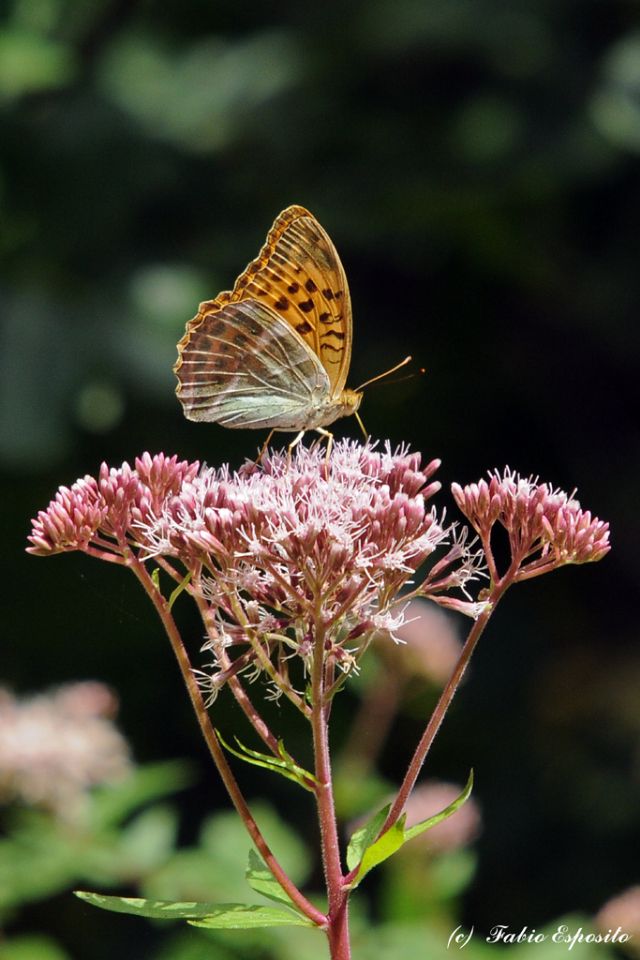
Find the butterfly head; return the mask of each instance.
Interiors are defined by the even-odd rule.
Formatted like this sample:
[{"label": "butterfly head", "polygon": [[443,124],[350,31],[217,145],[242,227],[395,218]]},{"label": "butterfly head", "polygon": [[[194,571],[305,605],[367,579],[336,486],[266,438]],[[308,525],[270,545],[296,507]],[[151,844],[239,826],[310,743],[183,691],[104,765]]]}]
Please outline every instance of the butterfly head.
[{"label": "butterfly head", "polygon": [[[318,398],[318,402],[309,409],[309,416],[305,418],[304,422],[297,422],[289,425],[289,429],[294,429],[298,426],[305,430],[325,427],[341,418],[356,414],[362,399],[362,392],[345,388],[335,398]],[[276,429],[284,429],[282,426]]]},{"label": "butterfly head", "polygon": [[346,389],[344,389],[339,398],[339,402],[341,406],[341,412],[339,413],[339,417],[347,416],[355,414],[361,403],[363,395],[362,391]]}]

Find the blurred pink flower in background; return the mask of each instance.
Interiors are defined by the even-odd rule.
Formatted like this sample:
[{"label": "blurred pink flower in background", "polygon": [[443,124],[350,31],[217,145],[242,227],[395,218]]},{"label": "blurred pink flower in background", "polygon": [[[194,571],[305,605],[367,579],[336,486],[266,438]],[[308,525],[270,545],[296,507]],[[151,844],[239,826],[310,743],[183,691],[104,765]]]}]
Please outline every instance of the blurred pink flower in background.
[{"label": "blurred pink flower in background", "polygon": [[640,885],[631,887],[607,901],[598,912],[595,918],[595,923],[600,932],[605,933],[610,930],[615,931],[619,926],[623,933],[630,935],[630,939],[624,945],[624,950],[640,955]]},{"label": "blurred pink flower in background", "polygon": [[426,678],[438,686],[444,686],[452,673],[462,650],[462,644],[453,618],[429,601],[414,598],[404,610],[404,623],[397,631],[397,638],[404,642],[393,652],[397,661],[401,661],[405,671]]},{"label": "blurred pink flower in background", "polygon": [[[414,844],[421,844],[436,852],[452,851],[468,844],[478,836],[481,826],[481,816],[477,802],[471,797],[450,816],[412,841],[409,848]],[[407,815],[406,826],[410,827],[439,813],[456,800],[464,790],[461,786],[447,782],[433,780],[418,784],[408,799],[405,809]]]},{"label": "blurred pink flower in background", "polygon": [[66,685],[49,692],[19,699],[7,689],[0,688],[0,803],[18,802],[47,809],[61,819],[72,821],[81,817],[85,807],[87,791],[94,786],[123,779],[133,769],[127,742],[114,726],[112,720],[117,711],[117,700],[113,693],[101,683],[90,681]]}]

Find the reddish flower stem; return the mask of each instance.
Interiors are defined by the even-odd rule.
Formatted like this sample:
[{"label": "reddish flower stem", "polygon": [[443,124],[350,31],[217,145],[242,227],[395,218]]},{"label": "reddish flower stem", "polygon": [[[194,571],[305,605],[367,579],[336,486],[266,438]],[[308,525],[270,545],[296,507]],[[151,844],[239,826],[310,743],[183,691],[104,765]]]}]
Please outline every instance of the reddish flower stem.
[{"label": "reddish flower stem", "polygon": [[499,600],[513,579],[515,571],[513,564],[506,576],[495,583],[488,599],[492,606],[485,610],[474,623],[468,635],[455,668],[442,693],[414,753],[405,776],[380,833],[381,836],[398,821],[418,777],[426,757],[462,679],[470,659],[493,611]]},{"label": "reddish flower stem", "polygon": [[351,960],[348,924],[348,892],[344,886],[333,792],[328,733],[328,717],[331,701],[327,699],[325,691],[325,630],[320,609],[316,609],[315,621],[316,627],[315,647],[312,678],[312,716],[311,721],[314,747],[315,773],[318,783],[315,793],[320,827],[323,865],[328,897],[328,919],[327,936],[332,960]]},{"label": "reddish flower stem", "polygon": [[[257,709],[246,693],[238,678],[231,675],[226,681],[236,701],[256,733],[277,758],[279,755],[277,738],[273,735]],[[207,605],[196,589],[193,595],[199,611],[208,636],[212,637],[216,628]],[[232,661],[226,655],[223,649],[216,654],[223,668],[228,669],[232,667]]]},{"label": "reddish flower stem", "polygon": [[132,552],[126,559],[127,566],[131,568],[154,605],[168,636],[177,660],[203,736],[232,802],[269,870],[300,911],[317,925],[326,928],[327,918],[309,902],[290,879],[270,849],[249,809],[232,772],[211,722],[199,688],[194,676],[187,652],[166,600],[156,587],[146,568]]}]

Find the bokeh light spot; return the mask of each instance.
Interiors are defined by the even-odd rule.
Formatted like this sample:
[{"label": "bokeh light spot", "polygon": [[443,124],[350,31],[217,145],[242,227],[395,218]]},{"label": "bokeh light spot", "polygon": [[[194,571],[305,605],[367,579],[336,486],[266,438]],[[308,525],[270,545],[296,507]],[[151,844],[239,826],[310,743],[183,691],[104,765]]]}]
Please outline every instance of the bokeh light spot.
[{"label": "bokeh light spot", "polygon": [[105,381],[95,381],[85,384],[77,395],[75,406],[75,416],[79,426],[91,433],[106,433],[118,425],[124,412],[124,400],[120,391],[115,384]]}]

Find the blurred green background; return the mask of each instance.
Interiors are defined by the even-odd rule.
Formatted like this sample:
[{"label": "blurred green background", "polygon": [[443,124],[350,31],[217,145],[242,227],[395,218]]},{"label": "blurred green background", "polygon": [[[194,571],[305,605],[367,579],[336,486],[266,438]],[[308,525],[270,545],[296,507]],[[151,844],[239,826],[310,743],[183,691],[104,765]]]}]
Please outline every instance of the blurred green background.
[{"label": "blurred green background", "polygon": [[[442,482],[467,482],[504,463],[568,489],[578,486],[582,504],[612,522],[614,550],[602,565],[571,569],[517,589],[500,609],[434,749],[428,773],[463,783],[472,764],[483,818],[478,870],[463,903],[463,921],[484,931],[496,923],[541,925],[570,910],[594,911],[613,894],[638,880],[640,748],[640,654],[637,642],[638,552],[638,350],[640,179],[640,6],[615,0],[353,0],[343,3],[86,0],[15,0],[4,4],[0,35],[0,305],[2,320],[0,443],[6,565],[2,681],[21,692],[89,676],[109,683],[122,699],[121,723],[140,761],[193,757],[201,777],[183,798],[193,822],[225,800],[208,764],[166,641],[132,578],[76,555],[43,563],[22,553],[30,516],[46,505],[57,485],[148,450],[237,465],[255,452],[262,435],[185,422],[173,393],[175,345],[199,301],[227,288],[258,249],[276,213],[291,202],[310,207],[334,239],[348,274],[354,306],[355,343],[350,384],[355,385],[412,352],[426,376],[370,388],[361,413],[371,433],[443,458]],[[398,777],[419,732],[419,717],[400,716],[381,764],[386,777]],[[90,920],[86,906],[73,904],[69,950]],[[123,937],[143,936],[134,922],[116,920]],[[248,792],[266,793],[262,778],[246,776]],[[358,436],[354,420],[338,423],[336,434]]]}]

